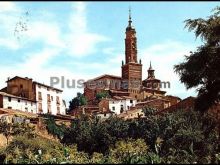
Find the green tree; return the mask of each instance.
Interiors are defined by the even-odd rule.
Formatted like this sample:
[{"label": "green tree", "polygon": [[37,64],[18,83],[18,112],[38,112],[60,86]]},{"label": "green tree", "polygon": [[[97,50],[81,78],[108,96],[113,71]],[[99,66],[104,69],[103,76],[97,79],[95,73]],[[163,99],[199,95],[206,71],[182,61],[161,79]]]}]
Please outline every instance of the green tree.
[{"label": "green tree", "polygon": [[203,112],[208,110],[212,106],[220,101],[220,41],[220,7],[218,7],[213,10],[214,14],[205,19],[200,18],[196,19],[189,19],[185,21],[186,25],[190,31],[194,30],[196,37],[201,37],[204,44],[197,48],[196,52],[190,52],[190,56],[185,56],[185,61],[179,64],[174,66],[175,72],[179,74],[181,82],[185,84],[186,88],[188,89],[196,87],[198,91],[198,96],[195,103],[195,109]]},{"label": "green tree", "polygon": [[87,100],[85,96],[82,94],[78,92],[76,97],[72,99],[69,103],[69,107],[68,111],[74,110],[76,108],[80,106],[85,105],[87,104]]},{"label": "green tree", "polygon": [[29,136],[33,136],[35,135],[34,130],[35,130],[34,126],[30,125],[31,124],[21,123],[14,123],[0,122],[0,133],[1,133],[5,136],[7,141],[7,146],[9,143],[9,141],[10,137],[15,136],[21,134],[19,135],[23,135],[25,134]]},{"label": "green tree", "polygon": [[109,97],[109,95],[108,91],[101,91],[103,92],[98,92],[96,95],[96,99],[99,101],[103,98]]}]

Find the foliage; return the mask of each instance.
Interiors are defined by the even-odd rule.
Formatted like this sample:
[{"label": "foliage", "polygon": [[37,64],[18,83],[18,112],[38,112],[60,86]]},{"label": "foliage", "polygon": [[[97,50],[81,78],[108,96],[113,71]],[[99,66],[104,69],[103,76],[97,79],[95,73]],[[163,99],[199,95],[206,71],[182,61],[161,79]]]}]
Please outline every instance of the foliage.
[{"label": "foliage", "polygon": [[[12,141],[7,147],[4,152],[6,155],[5,163],[96,163],[100,164],[119,163],[133,164],[138,163],[196,163],[220,163],[219,136],[216,121],[207,114],[202,115],[198,112],[194,111],[185,111],[179,110],[172,113],[163,114],[162,116],[156,116],[149,107],[143,110],[149,115],[145,118],[136,120],[124,120],[113,117],[103,122],[96,118],[93,119],[86,117],[79,119],[73,121],[70,128],[63,131],[64,135],[60,143],[55,141],[49,140],[39,137],[35,137],[19,136]],[[52,131],[50,133],[56,133],[56,131]],[[57,128],[62,126],[56,125]]]},{"label": "foliage", "polygon": [[135,140],[131,139],[127,139],[129,140],[123,141],[125,140],[116,142],[115,146],[111,148],[110,147],[109,158],[111,163],[132,163],[138,163],[138,157],[140,157],[146,154],[148,148],[143,139],[139,139]]},{"label": "foliage", "polygon": [[108,148],[111,143],[111,138],[107,132],[107,128],[102,124],[100,120],[97,119],[91,120],[88,118],[84,118],[84,120],[77,120],[73,121],[71,127],[64,135],[62,142],[66,144],[72,144],[76,143],[78,145],[78,149],[81,151],[82,150],[87,152],[91,154],[94,152],[101,152],[103,153],[108,150]]},{"label": "foliage", "polygon": [[26,123],[12,123],[4,122],[0,122],[0,133],[1,133],[5,136],[7,140],[7,145],[9,141],[9,138],[12,136],[19,135],[17,134],[23,135],[25,134],[29,136],[35,136],[34,131],[35,127],[30,124]]},{"label": "foliage", "polygon": [[[206,163],[212,162],[218,158],[215,158],[215,154],[219,152],[219,136],[217,130],[218,124],[207,114],[202,115],[198,112],[192,111],[185,111],[179,110],[175,112],[165,114],[161,116],[157,116],[153,113],[151,108],[143,109],[148,116],[146,118],[137,120],[129,120],[125,121],[116,117],[112,117],[102,122],[97,119],[84,118],[83,120],[77,120],[72,123],[71,129],[66,132],[62,141],[65,144],[71,144],[76,143],[79,150],[87,152],[91,154],[94,152],[100,152],[105,155],[109,153],[109,148],[112,148],[119,141],[129,139],[131,138],[135,140],[139,139],[143,139],[146,144],[148,144],[148,154],[140,157],[147,162],[156,163],[164,162],[167,163],[173,162],[174,163],[191,163],[195,162]],[[137,160],[135,157],[130,160]]]},{"label": "foliage", "polygon": [[201,18],[192,20],[192,19],[186,20],[186,27],[188,27],[190,31],[194,30],[196,37],[201,37],[204,43],[204,44],[197,48],[196,52],[190,52],[190,55],[185,57],[185,61],[179,64],[174,66],[174,70],[180,75],[180,81],[186,85],[187,89],[197,87],[198,93],[198,97],[195,103],[195,109],[203,112],[206,111],[213,105],[220,101],[220,65],[219,67],[220,59],[220,8],[217,7],[214,14],[207,19],[203,19]]},{"label": "foliage", "polygon": [[4,152],[6,156],[5,163],[14,163],[19,164],[23,163],[26,164],[30,164],[37,163],[35,164],[56,163],[54,164],[63,163],[84,163],[88,162],[88,156],[86,153],[78,152],[77,149],[76,145],[73,145],[68,147],[64,147],[61,143],[54,141],[48,140],[40,137],[30,138],[26,136],[17,136],[7,147]]},{"label": "foliage", "polygon": [[96,100],[100,101],[102,98],[108,98],[109,96],[109,95],[108,91],[101,91],[103,92],[98,92],[96,95]]},{"label": "foliage", "polygon": [[58,126],[55,122],[54,117],[48,114],[47,114],[43,116],[45,117],[45,123],[47,127],[48,133],[52,134],[53,136],[58,138],[60,140],[63,138],[64,134],[64,133],[66,130],[67,129],[65,125],[63,124]]},{"label": "foliage", "polygon": [[77,96],[70,101],[69,104],[69,111],[73,110],[78,107],[84,105],[88,104],[87,103],[87,100],[85,96],[83,94],[79,93],[77,93]]}]

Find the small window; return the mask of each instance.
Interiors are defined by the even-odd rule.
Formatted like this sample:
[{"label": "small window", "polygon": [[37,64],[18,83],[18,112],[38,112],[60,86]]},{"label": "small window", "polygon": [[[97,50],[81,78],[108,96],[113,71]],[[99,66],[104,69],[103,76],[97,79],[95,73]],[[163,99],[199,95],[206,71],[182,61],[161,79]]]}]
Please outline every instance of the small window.
[{"label": "small window", "polygon": [[103,115],[106,117],[106,114]]},{"label": "small window", "polygon": [[12,107],[8,107],[8,109],[12,109]]},{"label": "small window", "polygon": [[21,83],[20,88],[23,89],[23,85]]},{"label": "small window", "polygon": [[133,103],[133,100],[130,100],[130,103]]},{"label": "small window", "polygon": [[53,96],[51,96],[51,101],[53,101]]},{"label": "small window", "polygon": [[28,108],[26,106],[25,111],[28,112]]},{"label": "small window", "polygon": [[112,108],[113,112],[115,109],[114,105]]},{"label": "small window", "polygon": [[20,102],[20,99],[18,99],[18,102]]},{"label": "small window", "polygon": [[11,102],[11,97],[8,97],[8,101]]}]

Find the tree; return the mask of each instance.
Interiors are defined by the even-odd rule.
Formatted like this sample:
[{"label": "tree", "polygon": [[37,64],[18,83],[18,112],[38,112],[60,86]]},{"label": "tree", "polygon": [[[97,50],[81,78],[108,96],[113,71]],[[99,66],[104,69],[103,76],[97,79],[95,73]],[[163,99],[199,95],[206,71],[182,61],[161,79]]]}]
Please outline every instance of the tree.
[{"label": "tree", "polygon": [[109,93],[107,91],[103,91],[96,94],[96,99],[99,101],[103,98],[109,97]]},{"label": "tree", "polygon": [[0,133],[1,133],[5,136],[7,141],[7,146],[9,142],[9,138],[12,136],[19,135],[23,135],[25,134],[29,136],[34,136],[34,130],[35,128],[29,124],[24,123],[18,124],[20,123],[14,123],[0,122]]},{"label": "tree", "polygon": [[181,83],[184,83],[187,89],[191,88],[196,87],[198,92],[198,96],[195,102],[195,109],[202,112],[206,111],[213,105],[219,103],[220,99],[220,39],[220,7],[216,7],[213,11],[215,11],[213,15],[210,16],[206,19],[198,18],[200,19],[189,19],[185,21],[186,25],[190,31],[194,30],[196,38],[200,36],[204,44],[197,48],[196,52],[190,52],[190,56],[185,56],[185,61],[179,64],[174,66],[175,72],[179,74]]},{"label": "tree", "polygon": [[69,103],[70,103],[69,106],[69,111],[70,111],[80,106],[85,105],[87,104],[87,100],[85,96],[82,94],[78,92],[76,97],[72,99]]}]

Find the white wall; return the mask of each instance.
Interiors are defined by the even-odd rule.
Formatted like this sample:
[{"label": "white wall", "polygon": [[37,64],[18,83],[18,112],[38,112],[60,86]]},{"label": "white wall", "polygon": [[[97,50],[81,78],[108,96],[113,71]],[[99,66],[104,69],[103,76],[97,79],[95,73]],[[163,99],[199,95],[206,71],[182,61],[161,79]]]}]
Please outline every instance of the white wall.
[{"label": "white wall", "polygon": [[[60,114],[61,114],[65,115],[66,113],[65,106],[63,105],[62,96],[62,92],[54,90],[53,90],[49,88],[49,90],[47,90],[47,87],[41,85],[40,87],[40,89],[38,84],[36,84],[36,99],[38,103],[37,106],[38,111],[39,109],[39,101],[38,92],[41,92],[42,99],[41,104],[42,102],[42,107],[43,113],[48,113],[48,109],[47,94],[50,94],[50,98],[51,102],[50,101],[51,108],[51,112],[53,115],[57,115],[57,102],[56,98],[58,95],[60,102],[59,106],[60,108]],[[53,100],[52,101],[51,96],[53,96]],[[39,114],[39,111],[38,112]]]},{"label": "white wall", "polygon": [[[12,109],[19,110],[26,112],[37,113],[37,107],[35,102],[27,101],[28,100],[23,100],[19,98],[12,98],[11,96],[11,101],[9,101],[8,96],[3,96],[3,108],[7,108],[11,107]],[[17,101],[20,100],[20,102]],[[26,109],[27,107],[27,111]]]},{"label": "white wall", "polygon": [[[130,99],[125,99],[123,100],[113,100],[115,101],[111,100],[109,102],[109,107],[110,111],[117,113],[115,114],[120,114],[121,112],[120,113],[121,109],[121,105],[123,106],[123,110],[126,111],[130,109],[130,107],[132,107],[136,105],[137,101],[135,100],[133,100],[133,103],[130,103]],[[115,110],[113,110],[113,107],[115,107]],[[128,107],[129,105],[129,109]]]}]

